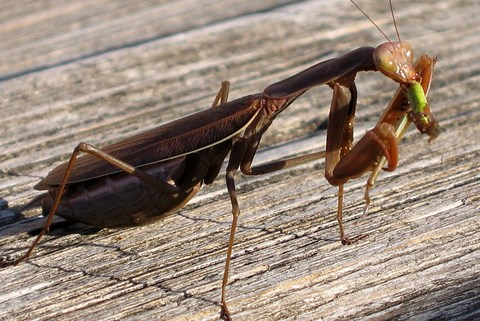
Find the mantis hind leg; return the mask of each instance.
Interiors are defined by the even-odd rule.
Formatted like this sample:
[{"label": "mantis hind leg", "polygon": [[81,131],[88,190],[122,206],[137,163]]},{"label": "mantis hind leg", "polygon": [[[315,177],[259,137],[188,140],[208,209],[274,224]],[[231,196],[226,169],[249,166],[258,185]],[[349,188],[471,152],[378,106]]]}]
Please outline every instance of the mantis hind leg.
[{"label": "mantis hind leg", "polygon": [[57,210],[71,174],[74,168],[76,159],[81,152],[92,155],[104,161],[113,165],[131,175],[138,177],[143,182],[156,188],[161,191],[174,194],[182,191],[186,188],[193,188],[195,184],[191,186],[183,187],[160,180],[148,174],[140,169],[134,167],[91,145],[84,143],[79,143],[72,153],[69,161],[66,167],[60,184],[57,190],[54,201],[49,213],[48,213],[46,222],[38,235],[25,254],[13,262],[14,266],[25,260],[30,256],[36,246],[48,231]]}]

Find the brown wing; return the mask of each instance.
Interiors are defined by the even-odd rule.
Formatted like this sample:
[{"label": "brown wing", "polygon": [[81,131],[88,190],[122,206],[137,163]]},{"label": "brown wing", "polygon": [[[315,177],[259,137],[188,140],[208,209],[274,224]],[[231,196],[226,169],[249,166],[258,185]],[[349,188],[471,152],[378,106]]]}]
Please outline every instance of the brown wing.
[{"label": "brown wing", "polygon": [[[105,147],[101,150],[135,167],[157,162],[204,148],[231,136],[247,125],[251,120],[256,111],[255,100],[259,95],[250,95],[176,120]],[[81,155],[76,161],[68,183],[73,183],[107,175],[120,171],[118,168],[92,155]],[[67,163],[63,163],[55,168],[33,188],[40,190],[47,189],[52,186],[59,185],[66,169]]]}]

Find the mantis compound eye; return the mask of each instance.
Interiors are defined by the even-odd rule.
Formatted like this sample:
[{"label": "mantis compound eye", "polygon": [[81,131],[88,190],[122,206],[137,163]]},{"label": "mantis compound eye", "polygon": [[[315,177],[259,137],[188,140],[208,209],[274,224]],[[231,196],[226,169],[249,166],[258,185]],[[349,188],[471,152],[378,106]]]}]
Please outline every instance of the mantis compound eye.
[{"label": "mantis compound eye", "polygon": [[405,42],[395,43],[389,42],[380,45],[376,48],[373,54],[374,61],[379,71],[388,77],[400,83],[408,83],[416,80],[416,72],[413,66],[413,51],[411,45]]}]

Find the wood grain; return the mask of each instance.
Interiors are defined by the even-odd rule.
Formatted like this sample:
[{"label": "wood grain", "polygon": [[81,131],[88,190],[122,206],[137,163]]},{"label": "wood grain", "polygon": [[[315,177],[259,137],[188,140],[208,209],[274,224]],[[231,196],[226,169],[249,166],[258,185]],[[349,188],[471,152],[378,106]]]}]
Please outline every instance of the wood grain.
[{"label": "wood grain", "polygon": [[[476,0],[420,1],[396,1],[394,5],[401,36],[420,53],[439,56],[429,101],[442,127],[442,135],[430,144],[412,128],[402,141],[399,169],[393,173],[382,173],[372,194],[373,202],[369,215],[361,219],[365,176],[346,185],[346,228],[349,235],[368,234],[367,238],[351,246],[340,245],[336,220],[336,190],[323,179],[323,160],[257,178],[237,176],[241,214],[234,251],[228,297],[234,320],[431,320],[467,320],[480,318],[480,215],[480,112],[479,103],[480,61],[479,27],[480,4]],[[0,5],[0,139],[0,256],[20,256],[34,239],[28,232],[43,225],[38,208],[13,215],[37,193],[31,187],[57,164],[66,159],[80,140],[102,146],[209,106],[223,79],[232,81],[231,99],[261,91],[264,87],[313,64],[365,45],[375,46],[385,39],[348,1],[130,1],[5,1]],[[220,288],[231,213],[222,173],[213,185],[205,187],[182,211],[156,224],[133,229],[99,230],[79,224],[55,230],[45,237],[28,263],[0,269],[0,320],[218,320]],[[332,92],[328,87],[311,90],[277,119],[262,141],[258,162],[325,148],[325,124]],[[361,135],[375,123],[397,86],[376,72],[358,75],[359,102],[356,134]],[[392,38],[394,31],[385,1],[364,0],[358,2]]]}]

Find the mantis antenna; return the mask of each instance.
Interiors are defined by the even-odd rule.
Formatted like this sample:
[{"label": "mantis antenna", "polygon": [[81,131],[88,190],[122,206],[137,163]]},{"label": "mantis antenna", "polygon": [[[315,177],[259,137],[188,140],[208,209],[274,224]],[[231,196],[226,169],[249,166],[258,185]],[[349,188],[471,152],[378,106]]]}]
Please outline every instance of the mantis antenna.
[{"label": "mantis antenna", "polygon": [[392,18],[394,25],[397,36],[399,42],[401,42],[401,40],[399,32],[396,21],[393,8],[392,2],[393,1],[389,0],[389,4],[392,17]]},{"label": "mantis antenna", "polygon": [[[373,20],[354,0],[350,0],[355,7],[371,22],[390,43],[392,42],[390,39],[377,24]],[[394,25],[399,42],[401,42],[399,32],[397,26],[396,20],[394,14],[393,8],[391,0],[389,0],[389,4],[392,17]]]}]

